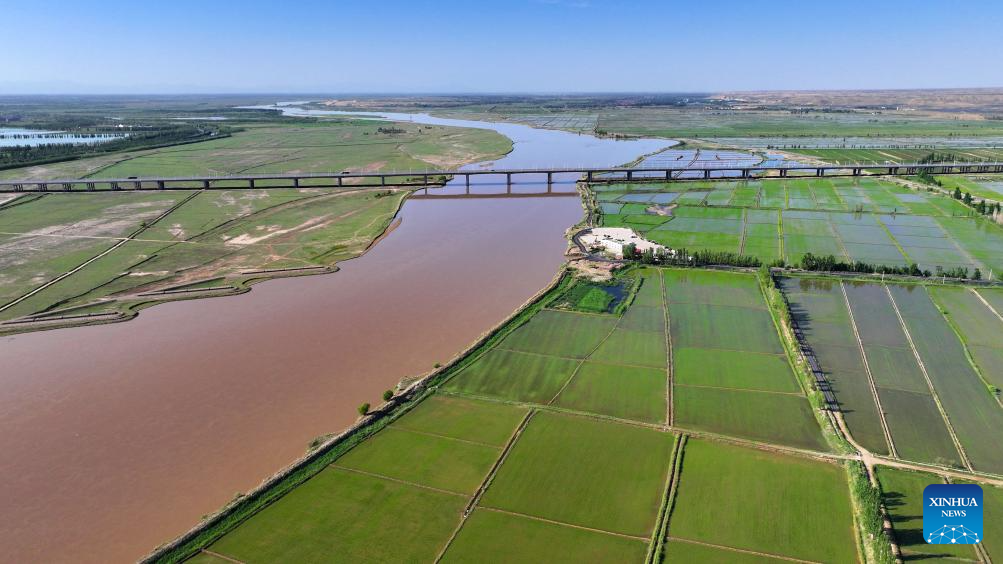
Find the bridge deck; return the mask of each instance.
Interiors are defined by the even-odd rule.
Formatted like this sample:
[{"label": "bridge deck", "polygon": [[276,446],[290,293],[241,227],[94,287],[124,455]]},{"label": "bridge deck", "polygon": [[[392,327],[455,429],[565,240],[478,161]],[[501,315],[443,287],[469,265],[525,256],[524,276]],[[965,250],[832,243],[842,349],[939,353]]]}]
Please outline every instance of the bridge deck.
[{"label": "bridge deck", "polygon": [[[727,179],[759,177],[774,174],[781,177],[810,176],[914,175],[923,170],[931,174],[958,174],[1003,173],[1003,162],[971,162],[973,163],[808,165],[790,163],[772,166],[725,165],[716,167],[577,167],[367,172],[247,174],[224,176],[151,177],[0,180],[0,192],[75,190],[78,186],[88,190],[104,189],[165,190],[322,187],[362,186],[425,186],[441,184],[446,177],[465,177],[468,184],[471,177],[495,175],[504,177],[507,184],[511,184],[514,176],[544,175],[548,184],[554,183],[554,175],[575,175],[588,181],[647,180],[682,180],[684,175],[694,175],[696,179]],[[345,183],[349,179],[378,180],[376,184]]]}]

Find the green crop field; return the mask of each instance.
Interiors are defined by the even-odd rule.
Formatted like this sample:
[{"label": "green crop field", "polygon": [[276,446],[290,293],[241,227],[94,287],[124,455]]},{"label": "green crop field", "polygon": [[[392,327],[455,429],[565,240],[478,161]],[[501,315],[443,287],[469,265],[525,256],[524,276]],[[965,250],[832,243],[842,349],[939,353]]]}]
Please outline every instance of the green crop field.
[{"label": "green crop field", "polygon": [[545,403],[552,399],[568,381],[578,366],[579,361],[538,354],[530,354],[498,349],[488,352],[476,362],[459,374],[446,385],[447,390],[470,394],[497,397],[512,400]]},{"label": "green crop field", "polygon": [[[253,516],[211,547],[212,551],[245,561],[274,561],[288,558],[298,561],[321,561],[336,551],[340,557],[354,561],[411,560],[430,561],[444,547],[470,495],[485,478],[527,411],[518,407],[438,396],[428,399],[412,411],[273,504]],[[390,542],[399,535],[407,535],[408,543]]]},{"label": "green crop field", "polygon": [[637,427],[573,416],[542,412],[535,415],[502,465],[481,502],[483,506],[621,534],[646,538],[652,533],[667,475],[674,438],[671,434]]},{"label": "green crop field", "polygon": [[825,446],[808,402],[802,393],[784,353],[775,325],[767,310],[756,278],[747,274],[713,271],[666,270],[664,274],[673,354],[675,420],[680,426],[824,451]]},{"label": "green crop field", "polygon": [[512,333],[500,346],[506,349],[565,357],[578,358],[586,358],[611,333],[616,324],[616,318],[604,315],[590,315],[559,311],[545,310],[533,317],[529,322]]},{"label": "green crop field", "polygon": [[[544,309],[510,334],[497,346],[459,373],[444,386],[448,392],[540,404],[551,404],[570,409],[649,423],[663,423],[667,416],[667,340],[658,271],[641,272],[641,285],[634,302],[622,316],[577,313]],[[643,305],[639,303],[652,303],[658,306]]]},{"label": "green crop field", "polygon": [[491,562],[500,564],[514,562],[557,562],[562,563],[591,562],[600,563],[641,562],[648,547],[642,540],[571,527],[516,515],[478,508],[467,521],[444,555],[443,562]]},{"label": "green crop field", "polygon": [[[766,264],[780,258],[796,265],[806,253],[835,256],[843,261],[860,261],[875,265],[900,266],[916,263],[925,270],[964,268],[986,272],[1003,267],[1003,261],[994,250],[1003,246],[1003,228],[977,216],[960,202],[937,192],[917,191],[887,180],[872,178],[815,178],[807,179],[767,179],[748,181],[715,181],[595,185],[602,203],[602,225],[630,227],[649,240],[674,248],[728,252],[756,257]],[[653,200],[662,197],[673,200],[670,210]]]},{"label": "green crop field", "polygon": [[[670,537],[781,556],[823,562],[853,562],[858,560],[849,495],[845,472],[841,465],[712,442],[690,439],[684,450],[681,476],[669,528]],[[666,551],[671,562],[674,544],[670,543]],[[723,561],[731,556],[723,552],[717,555]]]},{"label": "green crop field", "polygon": [[895,538],[904,555],[910,560],[920,560],[928,557],[945,556],[976,561],[976,554],[973,547],[955,545],[927,544],[924,539],[922,530],[923,500],[923,490],[929,484],[944,483],[939,477],[931,474],[878,466],[876,474],[881,487],[883,502],[889,514]]},{"label": "green crop field", "polygon": [[432,561],[444,545],[454,528],[466,502],[466,497],[438,492],[330,467],[254,516],[210,547],[212,551],[243,562],[308,561],[325,561],[335,554],[344,559],[356,562],[409,561]]},{"label": "green crop field", "polygon": [[659,369],[633,366],[621,366],[591,362],[586,362],[580,368],[571,382],[555,400],[556,405],[573,409],[651,423],[660,423],[664,421],[666,413],[666,372],[664,368]]}]

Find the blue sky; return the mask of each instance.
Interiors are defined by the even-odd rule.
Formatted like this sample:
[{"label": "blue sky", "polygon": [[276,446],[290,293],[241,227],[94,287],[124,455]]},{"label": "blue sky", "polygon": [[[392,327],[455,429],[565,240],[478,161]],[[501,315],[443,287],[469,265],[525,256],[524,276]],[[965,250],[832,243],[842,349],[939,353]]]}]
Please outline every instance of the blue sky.
[{"label": "blue sky", "polygon": [[296,92],[311,93],[695,91],[1003,86],[1003,5],[988,1],[839,1],[831,2],[546,0],[472,1],[227,1],[217,0],[113,1],[1,0],[0,94],[33,93],[125,93]]}]

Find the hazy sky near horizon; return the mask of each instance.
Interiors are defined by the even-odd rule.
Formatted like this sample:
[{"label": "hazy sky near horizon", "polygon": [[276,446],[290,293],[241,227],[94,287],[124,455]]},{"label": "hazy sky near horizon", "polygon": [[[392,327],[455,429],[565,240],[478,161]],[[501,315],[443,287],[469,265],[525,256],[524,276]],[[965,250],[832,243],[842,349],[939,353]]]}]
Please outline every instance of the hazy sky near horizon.
[{"label": "hazy sky near horizon", "polygon": [[128,0],[0,0],[4,51],[0,56],[0,94],[53,93],[333,93],[718,91],[729,90],[983,87],[1003,85],[1003,33],[1003,5],[990,1],[736,1],[519,0],[497,1],[273,1],[171,0],[165,3]]}]

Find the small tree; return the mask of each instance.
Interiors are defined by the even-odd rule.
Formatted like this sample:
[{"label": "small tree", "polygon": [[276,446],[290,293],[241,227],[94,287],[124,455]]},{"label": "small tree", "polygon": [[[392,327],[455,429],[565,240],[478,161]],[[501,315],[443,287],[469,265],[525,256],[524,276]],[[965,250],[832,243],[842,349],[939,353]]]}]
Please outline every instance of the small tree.
[{"label": "small tree", "polygon": [[974,271],[972,278],[974,280],[981,280],[982,278],[982,274],[980,269],[976,268]]},{"label": "small tree", "polygon": [[956,187],[953,194],[954,199],[959,200],[963,199],[962,198],[962,193],[959,187]]},{"label": "small tree", "polygon": [[388,401],[392,398],[394,394],[392,390],[387,390],[383,393],[382,397],[384,401]]},{"label": "small tree", "polygon": [[359,414],[363,416],[367,415],[370,409],[370,403],[367,402],[362,404],[358,407],[358,410]]}]

